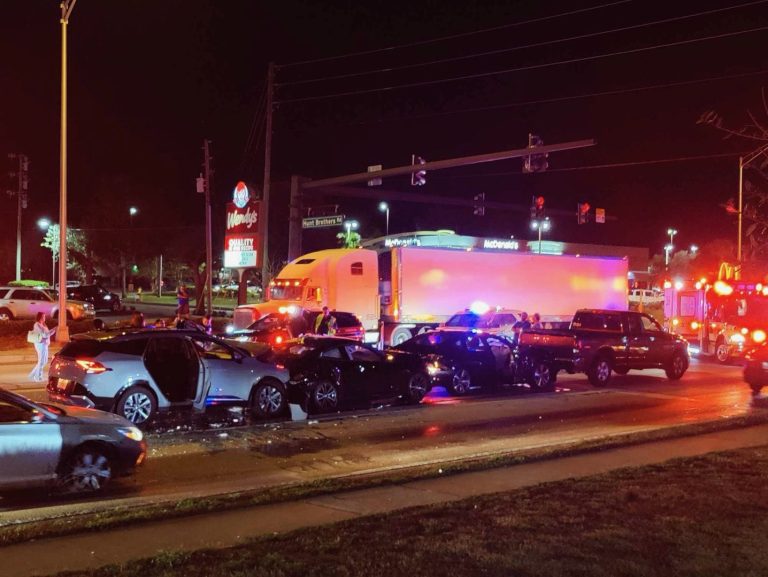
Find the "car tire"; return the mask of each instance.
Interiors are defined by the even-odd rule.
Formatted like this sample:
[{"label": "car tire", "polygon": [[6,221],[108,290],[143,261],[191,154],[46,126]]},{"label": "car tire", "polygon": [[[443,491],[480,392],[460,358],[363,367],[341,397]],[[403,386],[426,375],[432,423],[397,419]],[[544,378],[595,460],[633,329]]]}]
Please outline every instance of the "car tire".
[{"label": "car tire", "polygon": [[250,406],[252,415],[259,419],[273,419],[284,414],[287,404],[285,390],[282,384],[278,381],[274,379],[263,379],[252,391]]},{"label": "car tire", "polygon": [[451,383],[449,387],[451,392],[456,395],[461,396],[468,394],[472,387],[472,377],[470,371],[465,368],[460,368],[455,370]]},{"label": "car tire", "polygon": [[58,484],[59,490],[66,493],[94,493],[102,491],[110,482],[113,474],[110,455],[103,449],[95,445],[86,445],[76,450],[65,462],[59,471]]},{"label": "car tire", "polygon": [[71,312],[68,309],[66,312],[66,317],[67,321],[71,321],[73,320],[73,316]]},{"label": "car tire", "polygon": [[612,365],[613,364],[609,356],[601,355],[594,360],[587,373],[589,381],[594,387],[604,387],[608,385],[611,379]]},{"label": "car tire", "polygon": [[404,327],[396,327],[393,331],[390,336],[390,342],[391,346],[395,346],[401,344],[406,341],[412,338],[413,335],[409,329]]},{"label": "car tire", "polygon": [[313,412],[324,413],[333,412],[338,410],[340,405],[339,390],[338,385],[330,381],[325,380],[317,383],[311,388],[311,404]]},{"label": "car tire", "polygon": [[415,405],[419,404],[427,393],[428,392],[430,379],[426,374],[420,372],[411,375],[408,381],[408,389],[406,395],[406,403]]},{"label": "car tire", "polygon": [[529,381],[528,381],[534,391],[541,392],[552,392],[555,388],[556,376],[556,372],[551,368],[549,364],[543,361],[535,361],[532,366]]},{"label": "car tire", "polygon": [[718,339],[715,346],[715,357],[718,363],[723,364],[727,364],[730,360],[729,348],[726,342],[722,339]]},{"label": "car tire", "polygon": [[14,317],[12,313],[9,309],[5,308],[1,308],[0,311],[0,321],[8,321],[13,320]]},{"label": "car tire", "polygon": [[119,415],[127,419],[137,426],[142,426],[147,424],[152,421],[155,417],[157,409],[157,402],[152,392],[146,388],[141,386],[132,386],[125,391],[120,397],[117,403],[115,412]]},{"label": "car tire", "polygon": [[688,359],[682,352],[678,351],[673,354],[668,366],[665,368],[665,372],[669,380],[679,380],[688,369]]}]

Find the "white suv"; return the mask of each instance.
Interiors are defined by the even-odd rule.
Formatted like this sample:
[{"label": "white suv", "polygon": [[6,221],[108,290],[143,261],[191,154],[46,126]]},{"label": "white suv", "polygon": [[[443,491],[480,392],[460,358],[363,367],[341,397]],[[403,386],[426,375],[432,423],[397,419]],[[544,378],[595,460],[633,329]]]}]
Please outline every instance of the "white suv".
[{"label": "white suv", "polygon": [[[34,319],[39,311],[50,317],[58,316],[58,292],[49,289],[32,287],[0,287],[0,321],[19,319]],[[80,301],[67,300],[66,305],[67,319],[77,320],[95,317],[95,310],[92,304]]]}]

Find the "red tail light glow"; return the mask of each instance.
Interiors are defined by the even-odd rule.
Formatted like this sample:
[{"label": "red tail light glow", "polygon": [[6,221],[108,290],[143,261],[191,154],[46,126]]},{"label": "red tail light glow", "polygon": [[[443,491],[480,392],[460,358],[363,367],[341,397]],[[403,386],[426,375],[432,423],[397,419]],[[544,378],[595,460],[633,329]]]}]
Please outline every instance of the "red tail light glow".
[{"label": "red tail light glow", "polygon": [[76,364],[88,374],[100,374],[111,369],[109,369],[99,362],[90,360],[80,359],[81,360],[76,360]]}]

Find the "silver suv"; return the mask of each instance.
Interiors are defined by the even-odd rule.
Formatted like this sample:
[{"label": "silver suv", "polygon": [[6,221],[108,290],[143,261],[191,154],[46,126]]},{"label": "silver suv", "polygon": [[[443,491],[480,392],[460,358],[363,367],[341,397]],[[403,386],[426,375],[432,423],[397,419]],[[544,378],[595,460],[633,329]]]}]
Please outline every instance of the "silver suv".
[{"label": "silver suv", "polygon": [[[57,317],[59,308],[58,297],[58,292],[50,289],[31,287],[0,287],[0,321],[19,319],[34,319],[39,311],[50,317]],[[66,300],[66,315],[69,320],[79,320],[95,317],[95,310],[92,304],[80,301]]]},{"label": "silver suv", "polygon": [[290,377],[285,367],[260,361],[241,349],[195,330],[157,329],[142,329],[131,332],[92,332],[77,336],[52,358],[47,389],[51,400],[112,411],[138,425],[150,422],[158,412],[178,408],[192,408],[200,413],[207,407],[233,404],[247,406],[257,418],[273,418],[282,416],[286,410],[285,384]]}]

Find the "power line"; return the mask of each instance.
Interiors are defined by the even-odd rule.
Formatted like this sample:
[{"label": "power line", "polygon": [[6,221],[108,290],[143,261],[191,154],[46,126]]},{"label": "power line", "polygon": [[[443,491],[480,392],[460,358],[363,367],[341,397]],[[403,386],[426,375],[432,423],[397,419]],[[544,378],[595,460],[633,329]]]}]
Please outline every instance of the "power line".
[{"label": "power line", "polygon": [[768,68],[757,71],[738,74],[717,76],[691,80],[642,86],[604,91],[522,101],[511,103],[430,113],[394,117],[377,120],[366,121],[344,124],[348,126],[358,126],[372,124],[379,124],[385,122],[419,119],[476,112],[482,112],[540,104],[544,104],[597,97],[609,96],[667,88],[672,88],[725,80],[731,80],[767,74]]},{"label": "power line", "polygon": [[277,69],[331,61],[353,57],[393,51],[400,49],[431,44],[444,41],[515,27],[536,23],[573,15],[584,13],[631,2],[633,0],[621,0],[600,5],[522,21],[489,28],[445,36],[436,38],[369,50],[350,53],[334,56],[294,62],[276,66]]},{"label": "power line", "polygon": [[276,102],[278,104],[312,101],[341,97],[391,91],[399,89],[441,84],[464,80],[468,80],[497,75],[501,75],[556,66],[596,60],[617,56],[621,56],[646,52],[660,49],[686,45],[742,35],[767,30],[768,26],[763,26],[749,29],[674,42],[654,45],[638,48],[552,62],[525,66],[482,73],[425,81],[401,84],[378,88],[349,91],[314,96],[289,99]]},{"label": "power line", "polygon": [[240,171],[242,172],[249,162],[252,162],[252,155],[248,155],[253,145],[254,139],[259,138],[258,132],[265,119],[266,97],[266,87],[262,92],[255,111],[246,143],[241,159],[240,166]]},{"label": "power line", "polygon": [[307,79],[287,82],[279,84],[279,86],[295,86],[334,80],[339,80],[429,66],[507,53],[532,48],[547,46],[598,37],[600,36],[644,28],[718,13],[764,3],[768,0],[755,0],[753,2],[674,17],[601,31],[523,45],[507,48],[429,61],[357,72]]}]

